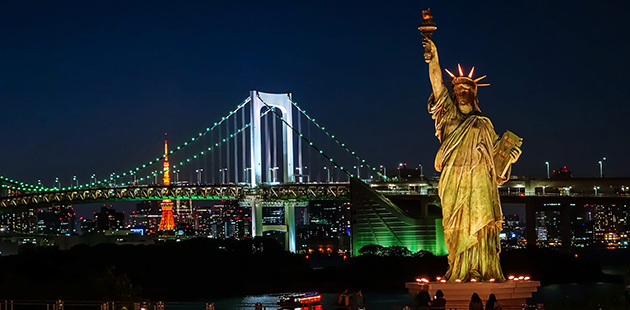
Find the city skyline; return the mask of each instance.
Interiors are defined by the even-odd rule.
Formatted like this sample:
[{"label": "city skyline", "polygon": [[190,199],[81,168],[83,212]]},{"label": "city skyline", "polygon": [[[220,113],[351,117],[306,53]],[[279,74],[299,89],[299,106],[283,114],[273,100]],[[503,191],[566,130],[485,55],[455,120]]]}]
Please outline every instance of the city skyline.
[{"label": "city skyline", "polygon": [[[41,242],[60,242],[58,238],[99,234],[110,235],[114,233],[120,238],[131,236],[131,240],[118,238],[117,242],[150,242],[168,235],[159,232],[161,207],[158,201],[136,203],[133,211],[126,214],[119,209],[103,205],[100,210],[87,217],[81,217],[77,211],[86,211],[70,206],[58,205],[25,210],[21,212],[0,215],[0,230],[3,238],[15,241],[21,238],[28,243],[39,239],[37,246],[42,246]],[[571,203],[565,211],[569,213],[570,222],[563,223],[562,214],[557,208],[560,203],[548,203],[550,210],[544,208],[534,212],[533,223],[527,223],[524,216],[516,214],[506,214],[501,238],[503,247],[507,249],[520,249],[528,247],[526,230],[531,224],[535,229],[536,240],[531,246],[561,248],[564,241],[570,241],[573,248],[597,247],[627,248],[629,228],[628,221],[629,205],[603,204],[588,204],[582,205]],[[190,207],[187,201],[177,202],[176,227],[170,237],[186,240],[191,238],[240,239],[252,238],[252,220],[251,209],[242,206],[236,201],[215,201],[212,205]],[[327,244],[330,249],[348,250],[349,232],[351,228],[350,209],[347,202],[319,201],[296,208],[294,220],[297,230],[297,235],[304,243],[295,250],[303,251]],[[285,215],[281,208],[269,207],[264,210],[263,221],[268,225],[282,225]],[[268,232],[262,235],[282,242],[283,234],[277,231]],[[64,244],[66,249],[77,242],[81,243],[96,244],[88,239],[81,241],[75,238],[70,245]],[[437,254],[433,248],[423,246],[422,250],[428,250]],[[569,232],[568,239],[564,239],[563,230]],[[153,237],[145,240],[139,237],[144,235]]]},{"label": "city skyline", "polygon": [[[433,38],[439,43],[443,66],[451,71],[460,63],[467,71],[474,65],[479,75],[486,75],[491,87],[479,90],[481,110],[492,118],[498,134],[509,129],[524,138],[523,156],[514,167],[514,175],[544,176],[548,161],[552,170],[567,166],[577,176],[599,176],[599,161],[606,157],[602,167],[606,176],[630,175],[626,157],[624,116],[629,108],[622,104],[621,75],[629,66],[623,59],[629,44],[615,40],[629,30],[620,10],[600,3],[587,6],[557,4],[541,9],[532,4],[503,5],[474,3],[409,3],[390,6],[374,2],[314,5],[276,2],[238,6],[229,4],[199,4],[172,7],[167,4],[76,4],[61,8],[41,1],[38,5],[12,4],[3,17],[5,26],[0,31],[8,41],[0,55],[0,99],[5,112],[0,131],[5,132],[4,151],[0,156],[0,175],[53,187],[54,177],[60,177],[67,185],[75,174],[83,184],[94,173],[102,177],[159,155],[164,130],[169,132],[169,140],[177,144],[216,121],[246,97],[250,88],[273,92],[292,92],[294,100],[371,163],[394,168],[400,162],[424,165],[425,175],[433,175],[432,163],[438,143],[425,104],[430,93],[426,66],[422,58],[421,35],[416,28],[421,18],[421,10],[431,6],[438,26]],[[161,121],[162,115],[169,115],[170,121]]]}]

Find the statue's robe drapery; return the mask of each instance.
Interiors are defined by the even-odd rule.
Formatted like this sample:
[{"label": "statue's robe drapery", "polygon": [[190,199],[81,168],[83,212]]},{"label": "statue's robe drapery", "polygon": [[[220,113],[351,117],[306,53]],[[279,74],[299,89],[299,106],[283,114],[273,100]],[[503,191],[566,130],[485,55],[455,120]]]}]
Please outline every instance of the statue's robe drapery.
[{"label": "statue's robe drapery", "polygon": [[435,122],[436,134],[441,144],[435,159],[435,169],[442,172],[439,183],[439,196],[441,200],[445,241],[448,252],[449,269],[444,277],[449,283],[458,279],[465,281],[475,278],[479,281],[486,281],[493,278],[497,281],[505,281],[499,261],[500,245],[499,234],[502,228],[502,212],[497,185],[506,182],[509,172],[503,177],[496,175],[494,161],[494,150],[498,137],[489,118],[482,116],[478,110],[467,115],[460,112],[446,89],[442,93],[436,99],[433,93],[429,99],[428,108]]}]

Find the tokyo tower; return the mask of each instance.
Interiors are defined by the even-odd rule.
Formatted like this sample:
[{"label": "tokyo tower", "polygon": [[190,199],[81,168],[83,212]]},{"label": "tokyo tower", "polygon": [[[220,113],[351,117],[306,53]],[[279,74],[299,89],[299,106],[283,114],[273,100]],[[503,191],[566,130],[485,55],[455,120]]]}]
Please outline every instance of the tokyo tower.
[{"label": "tokyo tower", "polygon": [[[173,214],[173,203],[171,199],[163,199],[161,203],[161,207],[162,211],[161,219],[158,231],[169,231],[174,230],[175,226]],[[165,150],[165,154],[163,166],[163,184],[166,186],[170,185],[170,166],[168,158],[168,147],[167,140],[165,137],[165,145],[164,143]]]}]

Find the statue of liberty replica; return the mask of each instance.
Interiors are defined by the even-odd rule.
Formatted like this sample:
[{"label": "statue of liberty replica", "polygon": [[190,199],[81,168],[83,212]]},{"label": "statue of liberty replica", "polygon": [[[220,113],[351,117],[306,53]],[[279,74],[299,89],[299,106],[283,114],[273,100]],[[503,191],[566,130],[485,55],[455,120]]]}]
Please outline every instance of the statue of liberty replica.
[{"label": "statue of liberty replica", "polygon": [[448,252],[449,269],[443,278],[448,282],[465,281],[501,282],[505,280],[499,260],[501,248],[499,234],[502,230],[503,218],[498,187],[509,179],[512,164],[520,157],[522,140],[514,134],[508,131],[501,138],[497,135],[490,119],[480,111],[477,94],[478,87],[490,85],[477,83],[486,76],[474,78],[474,66],[467,75],[463,72],[462,67],[458,65],[458,76],[445,69],[452,80],[446,83],[453,87],[451,92],[444,83],[436,46],[431,37],[431,33],[438,28],[433,23],[430,10],[423,11],[423,21],[419,28],[423,35],[424,56],[429,68],[429,75],[433,92],[428,101],[428,110],[435,122],[435,133],[441,144],[435,159],[435,169],[441,173],[439,184],[439,196],[441,200],[445,242]]}]

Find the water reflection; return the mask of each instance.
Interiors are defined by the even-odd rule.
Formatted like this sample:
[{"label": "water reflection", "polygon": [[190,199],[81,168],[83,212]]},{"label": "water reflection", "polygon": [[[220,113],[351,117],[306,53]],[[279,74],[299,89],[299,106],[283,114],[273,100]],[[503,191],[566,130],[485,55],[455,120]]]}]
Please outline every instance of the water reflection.
[{"label": "water reflection", "polygon": [[[582,283],[578,284],[563,284],[547,285],[539,288],[538,292],[534,293],[533,298],[527,301],[532,304],[541,303],[548,305],[557,304],[564,300],[578,301],[583,302],[588,299],[601,293],[624,290],[625,286],[621,283],[617,284],[605,283],[593,283],[587,284]],[[364,292],[364,296],[368,310],[382,310],[403,309],[403,307],[412,305],[413,299],[413,295],[404,292],[398,293],[386,293]],[[215,310],[233,309],[240,310],[253,310],[256,303],[260,302],[265,310],[272,310],[282,309],[276,303],[278,299],[279,295],[261,295],[257,296],[249,296],[242,298],[232,298],[215,301]],[[303,307],[299,308],[289,308],[295,310],[339,310],[335,305],[337,294],[331,294],[323,293],[320,304],[312,306],[316,308]],[[447,300],[448,304],[448,296],[445,296]]]},{"label": "water reflection", "polygon": [[[319,304],[311,305],[311,308],[307,307],[289,308],[282,308],[276,304],[279,295],[267,295],[249,296],[242,298],[233,298],[215,301],[215,310],[221,310],[225,309],[250,310],[255,309],[256,303],[261,303],[265,310],[289,309],[296,310],[338,310],[344,308],[338,308],[335,304],[337,298],[337,294],[328,293],[324,293]],[[410,305],[413,299],[413,295],[406,293],[372,293],[370,294],[364,294],[367,304],[371,310],[380,310],[401,309],[406,305]]]}]

